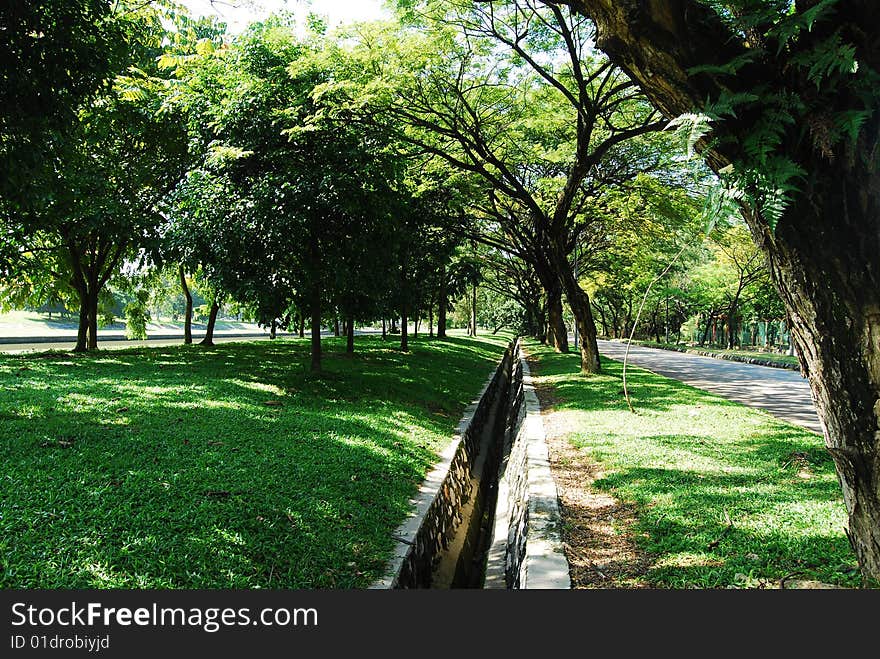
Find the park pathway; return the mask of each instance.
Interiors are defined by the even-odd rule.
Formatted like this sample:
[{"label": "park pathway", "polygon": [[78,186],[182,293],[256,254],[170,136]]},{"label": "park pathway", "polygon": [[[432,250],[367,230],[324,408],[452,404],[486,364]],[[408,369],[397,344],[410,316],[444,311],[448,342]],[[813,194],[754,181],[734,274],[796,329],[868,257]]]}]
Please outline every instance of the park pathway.
[{"label": "park pathway", "polygon": [[[630,350],[628,362],[658,374],[676,379],[690,385],[716,394],[751,407],[762,409],[779,418],[807,428],[821,434],[822,430],[812,400],[808,382],[797,371],[735,362],[708,357],[633,345]],[[602,355],[619,361],[623,360],[626,348],[625,343],[599,340],[599,348]]]}]

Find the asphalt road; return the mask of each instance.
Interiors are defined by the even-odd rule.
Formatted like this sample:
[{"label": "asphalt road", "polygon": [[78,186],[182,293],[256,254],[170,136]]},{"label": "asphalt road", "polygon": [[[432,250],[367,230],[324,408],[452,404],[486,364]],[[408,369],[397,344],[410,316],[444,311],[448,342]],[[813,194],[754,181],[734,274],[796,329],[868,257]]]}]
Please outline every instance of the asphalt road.
[{"label": "asphalt road", "polygon": [[[72,350],[75,346],[75,339],[64,339],[57,342],[21,343],[10,343],[0,344],[0,353],[19,353],[31,351]],[[177,345],[183,343],[183,336],[172,339],[155,339],[143,341],[115,340],[101,341],[99,336],[98,348],[103,349],[119,349],[143,346],[162,346]],[[224,343],[238,341],[268,340],[269,335],[262,336],[256,335],[245,337],[227,337],[215,334],[213,343]],[[201,340],[202,336],[194,336],[192,340],[196,343]]]},{"label": "asphalt road", "polygon": [[[68,351],[73,349],[75,345],[75,338],[61,338],[57,341],[45,342],[30,342],[12,343],[0,342],[0,353],[19,353],[31,351],[42,351],[59,350]],[[146,346],[152,346],[156,347],[181,344],[183,340],[182,336],[172,338],[150,339],[143,341],[119,340],[102,340],[99,334],[98,349],[119,349]],[[225,336],[221,333],[215,333],[213,339],[215,344],[221,343],[263,340],[269,340],[269,334],[241,334]],[[369,328],[355,330],[355,335],[368,335],[377,334],[382,331]],[[293,334],[279,333],[278,338],[295,338]],[[193,335],[193,342],[198,343],[202,338],[202,334]],[[326,337],[333,336],[330,331],[322,330],[322,336]]]},{"label": "asphalt road", "polygon": [[[756,408],[764,410],[779,418],[807,428],[821,434],[822,430],[812,400],[808,382],[796,371],[741,363],[665,350],[631,346],[628,362],[658,374],[676,379],[695,387],[718,394],[728,399]],[[624,343],[599,340],[599,351],[605,356],[619,361],[623,360],[626,348]]]}]

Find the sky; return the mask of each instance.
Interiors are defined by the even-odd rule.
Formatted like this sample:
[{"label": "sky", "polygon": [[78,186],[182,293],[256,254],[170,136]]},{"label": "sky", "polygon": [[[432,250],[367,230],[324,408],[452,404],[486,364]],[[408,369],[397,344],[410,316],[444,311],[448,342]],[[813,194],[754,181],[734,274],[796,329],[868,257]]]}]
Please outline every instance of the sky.
[{"label": "sky", "polygon": [[217,15],[228,24],[228,32],[238,33],[250,22],[263,19],[270,14],[283,9],[302,15],[310,10],[315,13],[327,17],[329,26],[334,27],[345,22],[378,19],[388,15],[383,9],[384,0],[212,0],[178,0],[187,7],[194,16]]}]

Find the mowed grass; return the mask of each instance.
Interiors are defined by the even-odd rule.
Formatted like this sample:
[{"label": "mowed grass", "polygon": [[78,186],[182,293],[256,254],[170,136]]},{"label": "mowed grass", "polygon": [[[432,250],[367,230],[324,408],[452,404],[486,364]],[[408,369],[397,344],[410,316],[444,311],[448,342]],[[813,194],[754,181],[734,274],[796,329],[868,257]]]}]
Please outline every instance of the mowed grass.
[{"label": "mowed grass", "polygon": [[763,413],[638,368],[627,368],[627,380],[637,414],[629,413],[622,394],[621,363],[603,359],[604,374],[586,378],[578,374],[578,355],[560,355],[531,341],[526,347],[538,358],[538,384],[551,385],[571,431],[568,440],[603,466],[604,475],[593,486],[637,507],[638,521],[631,531],[641,549],[649,553],[652,562],[645,578],[654,586],[672,588],[778,587],[779,579],[788,576],[846,586],[859,585],[856,562],[845,535],[846,515],[833,465],[820,436]]},{"label": "mowed grass", "polygon": [[412,341],[410,354],[399,353],[394,340],[358,336],[354,357],[345,357],[343,339],[325,340],[324,375],[308,375],[308,340],[223,344],[211,349],[183,346],[112,351],[90,356],[56,353],[0,357],[0,587],[12,588],[359,588],[380,577],[393,545],[392,532],[409,512],[408,502],[442,447],[448,442],[463,411],[498,362],[509,337]]}]

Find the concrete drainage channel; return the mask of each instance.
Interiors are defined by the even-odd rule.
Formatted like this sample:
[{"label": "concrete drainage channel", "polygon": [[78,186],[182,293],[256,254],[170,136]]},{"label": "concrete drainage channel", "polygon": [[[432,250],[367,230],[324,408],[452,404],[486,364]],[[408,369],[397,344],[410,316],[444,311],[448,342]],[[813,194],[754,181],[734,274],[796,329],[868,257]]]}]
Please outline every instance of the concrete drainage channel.
[{"label": "concrete drainage channel", "polygon": [[414,502],[414,513],[395,531],[396,548],[385,575],[371,587],[384,589],[393,588],[570,588],[569,566],[562,549],[561,526],[556,489],[550,471],[540,410],[518,339],[508,347],[500,364],[487,381],[477,399],[466,410],[453,437],[434,469],[427,475]]}]

